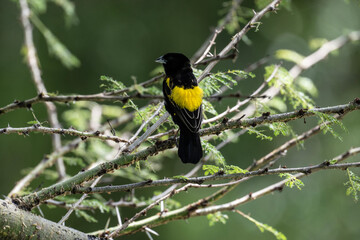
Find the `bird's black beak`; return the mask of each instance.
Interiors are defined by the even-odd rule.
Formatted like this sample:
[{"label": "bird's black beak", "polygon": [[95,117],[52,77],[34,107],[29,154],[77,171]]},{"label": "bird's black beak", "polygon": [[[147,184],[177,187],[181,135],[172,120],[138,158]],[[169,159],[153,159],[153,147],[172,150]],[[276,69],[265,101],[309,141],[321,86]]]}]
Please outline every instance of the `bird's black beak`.
[{"label": "bird's black beak", "polygon": [[167,62],[163,57],[162,55],[161,57],[157,58],[155,62],[159,63],[164,64]]}]

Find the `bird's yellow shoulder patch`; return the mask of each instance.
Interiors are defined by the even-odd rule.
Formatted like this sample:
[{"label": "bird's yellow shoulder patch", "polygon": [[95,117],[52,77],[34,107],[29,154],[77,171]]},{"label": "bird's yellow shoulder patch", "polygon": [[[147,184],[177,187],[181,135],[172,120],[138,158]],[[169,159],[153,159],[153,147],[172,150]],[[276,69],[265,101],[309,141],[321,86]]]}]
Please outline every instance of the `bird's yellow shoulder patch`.
[{"label": "bird's yellow shoulder patch", "polygon": [[181,108],[185,108],[190,111],[192,112],[199,108],[202,102],[203,92],[201,88],[197,86],[196,86],[192,88],[186,89],[182,87],[175,86],[172,90],[170,97],[174,103],[178,105]]}]

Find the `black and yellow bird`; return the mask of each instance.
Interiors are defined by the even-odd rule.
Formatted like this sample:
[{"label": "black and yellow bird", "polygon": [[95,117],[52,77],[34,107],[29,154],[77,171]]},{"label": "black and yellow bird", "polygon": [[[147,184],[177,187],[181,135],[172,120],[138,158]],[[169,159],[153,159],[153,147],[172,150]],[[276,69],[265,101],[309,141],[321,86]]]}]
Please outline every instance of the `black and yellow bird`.
[{"label": "black and yellow bird", "polygon": [[203,117],[202,112],[202,103],[203,91],[198,85],[197,80],[194,75],[191,67],[190,60],[184,55],[180,53],[168,53],[155,60],[159,63],[162,63],[166,74],[163,83],[163,92],[165,100],[165,108],[170,114],[175,124],[179,125],[180,131],[180,139],[178,145],[178,154],[183,163],[190,163],[197,164],[203,155],[200,138],[198,132],[200,128]]}]

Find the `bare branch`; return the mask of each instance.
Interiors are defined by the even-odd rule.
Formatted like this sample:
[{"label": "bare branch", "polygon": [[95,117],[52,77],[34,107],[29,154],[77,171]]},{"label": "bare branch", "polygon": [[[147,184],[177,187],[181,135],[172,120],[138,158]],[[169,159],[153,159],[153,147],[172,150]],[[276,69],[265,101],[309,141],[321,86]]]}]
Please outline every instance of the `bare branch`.
[{"label": "bare branch", "polygon": [[[265,188],[253,193],[247,195],[241,198],[231,201],[231,202],[215,206],[211,206],[203,209],[198,209],[191,215],[195,216],[202,215],[206,215],[210,213],[213,213],[218,211],[231,210],[236,207],[247,202],[257,199],[263,196],[275,191],[282,190],[284,186],[290,179],[286,179],[271,185]],[[329,161],[320,164],[311,169],[311,166],[309,169],[303,168],[304,171],[293,176],[298,179],[320,170],[329,169],[338,169],[345,170],[349,167],[358,167],[359,162],[354,163],[334,164],[330,165]],[[351,156],[360,153],[360,148],[352,148],[346,152],[336,157],[331,161],[336,163],[344,160]]]},{"label": "bare branch", "polygon": [[[264,166],[272,161],[278,156],[282,154],[288,150],[290,148],[294,146],[298,143],[307,139],[319,133],[325,125],[327,125],[332,124],[329,122],[324,122],[320,124],[311,129],[292,139],[286,142],[279,147],[275,149],[269,153],[265,156],[256,161],[250,166],[246,169],[249,170],[256,170]],[[344,114],[340,115],[336,115],[335,118],[339,119],[345,116],[344,115]]]},{"label": "bare branch", "polygon": [[[37,89],[38,94],[47,93],[45,86],[41,77],[41,73],[38,62],[36,49],[33,42],[32,27],[29,19],[31,12],[29,8],[28,4],[26,0],[20,0],[21,16],[21,21],[23,25],[25,34],[25,45],[27,49],[26,54],[27,59],[34,83]],[[46,107],[50,124],[53,128],[59,128],[60,125],[57,114],[56,107],[53,103],[46,103]],[[56,160],[57,165],[57,169],[59,174],[60,179],[64,178],[66,174],[65,171],[65,167],[61,157]],[[61,148],[61,139],[59,135],[53,135],[52,138],[53,148],[55,151]]]},{"label": "bare branch", "polygon": [[[35,168],[30,171],[27,175],[17,182],[15,187],[11,191],[8,195],[9,197],[13,197],[21,191],[25,187],[29,185],[32,180],[33,180],[47,168],[52,166],[57,159],[57,158],[66,154],[77,148],[82,141],[87,141],[80,138],[77,138],[72,141],[64,146],[43,158]],[[110,122],[110,125],[115,127],[132,119],[134,113],[130,113],[119,117],[116,119]],[[101,131],[107,129],[109,125],[105,125],[99,130]]]},{"label": "bare branch", "polygon": [[33,98],[22,101],[15,100],[14,102],[0,109],[0,115],[11,111],[20,108],[31,108],[33,104],[45,102],[45,103],[60,102],[67,103],[79,101],[94,101],[98,102],[105,101],[120,101],[125,102],[131,99],[163,99],[163,96],[148,95],[144,94],[139,94],[139,93],[127,96],[120,96],[108,95],[108,93],[96,93],[98,94],[82,95],[67,95],[49,96],[45,96],[41,94]]},{"label": "bare branch", "polygon": [[[262,189],[230,202],[224,204],[213,206],[206,206],[210,204],[201,200],[178,209],[160,214],[154,215],[145,219],[139,220],[141,221],[131,223],[127,228],[120,232],[117,236],[120,236],[128,234],[132,234],[142,229],[143,226],[152,227],[158,226],[173,220],[184,219],[197,216],[201,216],[220,211],[230,211],[240,205],[259,198],[275,191],[281,191],[286,183],[291,180],[285,179]],[[332,159],[332,164],[328,161],[322,163],[317,165],[298,169],[301,172],[293,176],[299,178],[306,176],[321,170],[339,169],[344,170],[349,167],[360,167],[360,162],[353,163],[337,164],[352,156],[360,153],[360,147],[356,148],[353,148],[342,154]],[[90,233],[94,235],[101,235],[102,230]],[[109,232],[115,231],[119,228],[118,227],[108,228]],[[286,171],[286,169],[280,168],[281,171]]]},{"label": "bare branch", "polygon": [[[226,174],[217,174],[206,176],[190,178],[172,179],[166,179],[151,181],[152,180],[130,184],[114,186],[94,187],[81,187],[76,189],[74,193],[84,193],[91,194],[96,193],[128,191],[134,189],[159,186],[163,186],[180,183],[181,184],[188,183],[186,184],[194,183],[188,187],[204,187],[208,188],[215,187],[223,187],[223,185],[219,185],[213,184],[203,185],[204,182],[210,181],[230,179],[233,180],[238,180],[242,179],[246,177],[261,176],[278,174],[283,173],[307,173],[321,169],[345,169],[348,167],[360,167],[360,162],[353,163],[339,164],[330,165],[329,162],[325,162],[314,166],[292,168],[262,169],[244,173]],[[360,153],[360,148],[355,148],[350,150],[352,155]]]},{"label": "bare branch", "polygon": [[[235,49],[237,44],[250,29],[267,13],[273,11],[275,11],[276,7],[280,2],[282,0],[273,0],[273,1],[259,12],[255,14],[253,18],[245,25],[243,29],[232,37],[232,39],[228,45],[224,48],[222,50],[218,55],[219,58],[221,58],[228,54],[231,50]],[[216,60],[212,62],[204,69],[204,70],[201,75],[198,79],[199,82],[203,80],[210,72],[219,61],[220,60]]]},{"label": "bare branch", "polygon": [[[203,123],[204,124],[213,122],[218,120],[233,112],[238,111],[238,109],[242,106],[246,104],[251,100],[251,96],[256,96],[257,96],[267,84],[269,82],[274,78],[277,72],[280,67],[280,65],[276,65],[273,72],[272,73],[256,90],[252,93],[250,97],[246,99],[243,101],[238,101],[236,105],[231,108],[229,108],[223,112],[212,118],[204,120]],[[267,98],[267,96],[266,95],[262,95],[260,96],[264,96],[260,98]]]},{"label": "bare branch", "polygon": [[90,240],[88,239],[97,240],[105,240],[102,238],[98,238],[94,236],[90,235],[84,233],[69,227],[63,226],[51,221],[45,219],[30,212],[18,209],[15,205],[8,201],[0,200],[0,211],[1,215],[0,222],[2,238],[5,239],[29,239],[36,235],[36,238],[41,239],[47,239],[58,240],[69,239]]},{"label": "bare branch", "polygon": [[89,132],[84,132],[73,129],[55,128],[51,128],[39,126],[40,125],[36,124],[34,125],[29,127],[15,128],[10,127],[2,128],[0,130],[0,134],[7,134],[16,133],[20,135],[24,135],[26,136],[30,134],[28,133],[34,132],[50,134],[55,134],[68,135],[77,136],[81,137],[82,140],[86,140],[86,138],[95,138],[103,140],[110,140],[116,142],[116,143],[123,142],[127,143],[129,141],[128,140],[115,136],[111,135],[107,135],[100,132],[101,131]]},{"label": "bare branch", "polygon": [[[351,41],[360,41],[360,31],[355,31],[345,35],[337,38],[326,43],[320,48],[316,51],[306,57],[298,64],[292,67],[289,71],[290,76],[295,80],[302,72],[302,71],[307,69],[314,65],[325,58],[327,56],[333,51],[339,49],[347,43]],[[262,94],[270,97],[265,99],[261,99],[260,102],[264,104],[277,95],[280,91],[279,87],[272,86]],[[238,113],[234,118],[237,118],[245,114],[248,117],[252,116],[255,112],[256,108],[255,104],[251,104],[245,109]]]},{"label": "bare branch", "polygon": [[[80,173],[60,183],[58,183],[34,193],[28,195],[14,200],[18,203],[20,207],[27,209],[31,209],[40,203],[52,197],[76,190],[79,184],[93,179],[120,168],[126,167],[138,161],[146,159],[150,156],[175,146],[175,139],[170,139],[165,141],[156,143],[156,144],[134,154],[122,155],[117,159],[107,162],[102,163],[91,169]],[[215,134],[228,129],[239,128],[243,128],[280,121],[285,122],[314,115],[316,111],[329,114],[330,113],[344,113],[360,109],[360,100],[356,99],[355,101],[348,104],[323,108],[315,108],[310,111],[300,110],[299,111],[260,117],[250,119],[246,119],[241,121],[235,120],[221,123],[209,128],[203,129],[199,132],[200,136]],[[162,117],[166,115],[165,113]]]},{"label": "bare branch", "polygon": [[[61,225],[62,224],[68,219],[73,211],[78,208],[78,207],[81,203],[88,195],[89,194],[83,194],[79,200],[74,204],[73,205],[68,211],[61,219],[61,220],[57,223]],[[101,180],[101,177],[100,177],[96,179],[94,179],[96,180],[92,183],[90,187],[95,187],[97,183]]]},{"label": "bare branch", "polygon": [[263,124],[275,122],[285,122],[299,118],[302,118],[314,115],[314,112],[319,112],[328,114],[337,113],[342,114],[356,109],[360,109],[360,101],[357,97],[354,101],[348,104],[322,108],[316,108],[309,110],[300,109],[299,111],[295,111],[291,112],[272,115],[267,116],[267,115],[262,116],[249,119],[236,119],[227,121],[223,121],[223,122],[212,127],[201,129],[199,132],[201,136],[212,134],[215,132],[219,133],[225,130],[229,129],[238,128],[254,127],[260,124]]},{"label": "bare branch", "polygon": [[215,43],[215,39],[217,38],[217,35],[221,33],[227,24],[234,20],[234,16],[236,16],[236,12],[243,0],[233,0],[232,3],[231,7],[228,12],[226,16],[224,18],[213,31],[211,34],[203,44],[197,51],[192,58],[193,60],[195,59],[199,59],[195,62],[195,66],[196,65],[206,57],[209,52],[211,48]]}]

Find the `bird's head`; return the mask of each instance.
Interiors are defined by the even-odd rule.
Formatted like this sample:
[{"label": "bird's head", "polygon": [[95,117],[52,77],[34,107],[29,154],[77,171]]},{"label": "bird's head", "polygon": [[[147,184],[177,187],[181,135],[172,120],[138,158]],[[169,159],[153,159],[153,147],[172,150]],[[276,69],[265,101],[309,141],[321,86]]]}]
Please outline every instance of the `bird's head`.
[{"label": "bird's head", "polygon": [[180,53],[168,53],[156,59],[156,62],[163,64],[163,65],[166,75],[171,76],[182,70],[187,68],[191,69],[191,67],[190,60],[184,55]]}]

